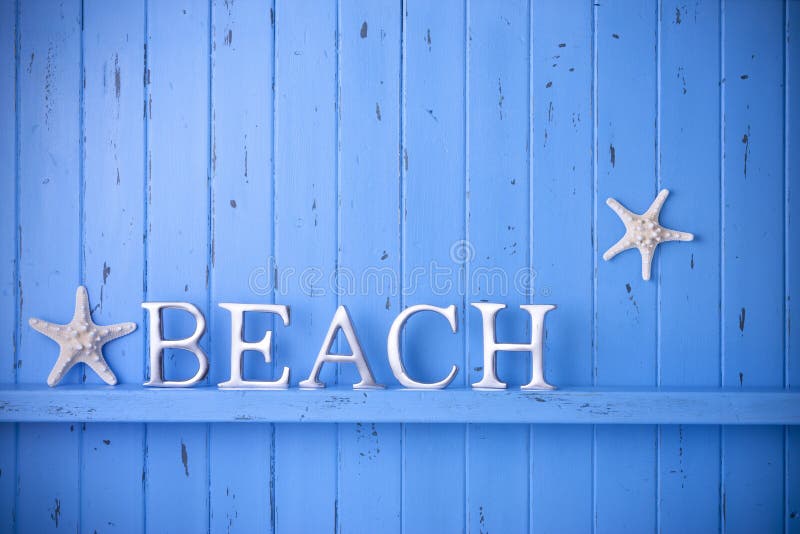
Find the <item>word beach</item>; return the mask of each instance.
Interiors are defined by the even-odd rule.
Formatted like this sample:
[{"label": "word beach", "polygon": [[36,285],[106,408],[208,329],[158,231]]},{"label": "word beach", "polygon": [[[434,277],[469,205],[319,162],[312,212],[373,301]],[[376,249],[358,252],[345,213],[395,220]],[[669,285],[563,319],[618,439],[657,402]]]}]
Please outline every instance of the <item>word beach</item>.
[{"label": "word beach", "polygon": [[[198,383],[206,376],[209,366],[208,358],[198,343],[205,330],[205,320],[199,309],[187,302],[146,302],[141,305],[149,312],[149,345],[150,377],[144,385],[158,387],[187,387]],[[498,312],[506,307],[504,304],[481,302],[470,304],[480,311],[482,318],[483,340],[483,377],[471,386],[477,389],[504,389],[508,386],[498,378],[496,371],[497,351],[527,352],[531,354],[531,380],[521,387],[525,390],[554,389],[545,379],[543,371],[543,327],[546,314],[555,309],[555,305],[520,305],[530,316],[532,334],[528,343],[501,343],[496,340],[495,327]],[[217,385],[222,389],[286,389],[289,385],[290,368],[283,368],[280,378],[272,381],[247,380],[243,375],[243,355],[245,351],[257,351],[263,354],[265,363],[271,362],[271,348],[272,332],[268,330],[260,341],[248,342],[243,339],[244,316],[246,312],[273,314],[279,317],[285,326],[290,326],[289,306],[274,304],[219,303],[220,307],[231,313],[231,378]],[[353,322],[345,306],[339,306],[332,319],[308,378],[299,383],[300,388],[322,388],[326,385],[318,378],[324,363],[345,363],[355,365],[361,380],[353,385],[353,389],[373,389],[385,387],[376,382],[358,338]],[[458,373],[458,367],[453,365],[448,375],[438,382],[422,382],[410,377],[405,368],[400,348],[400,337],[406,321],[413,315],[425,312],[440,315],[446,319],[453,333],[457,332],[456,306],[440,307],[422,304],[408,307],[395,318],[387,336],[387,357],[394,376],[403,387],[418,389],[439,389],[447,387]],[[180,349],[192,353],[198,361],[199,369],[191,379],[178,381],[165,379],[163,371],[164,349]],[[195,330],[191,336],[181,339],[164,339],[162,311],[167,308],[182,310],[192,315],[195,321]],[[352,354],[335,354],[330,351],[337,335],[341,330],[351,349]]]}]

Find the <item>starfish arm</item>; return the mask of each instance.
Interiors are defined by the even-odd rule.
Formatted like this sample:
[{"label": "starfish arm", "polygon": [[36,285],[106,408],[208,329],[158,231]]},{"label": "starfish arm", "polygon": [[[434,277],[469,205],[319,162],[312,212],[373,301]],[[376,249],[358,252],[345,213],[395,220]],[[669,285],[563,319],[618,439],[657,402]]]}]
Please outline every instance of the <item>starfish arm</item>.
[{"label": "starfish arm", "polygon": [[35,330],[48,337],[53,337],[49,331],[50,326],[64,326],[62,325],[55,325],[46,321],[40,319],[34,318],[29,318],[29,325]]},{"label": "starfish arm", "polygon": [[669,194],[669,189],[662,189],[658,194],[656,198],[648,209],[642,216],[653,220],[657,220],[660,212]]},{"label": "starfish arm", "polygon": [[73,321],[84,321],[91,322],[91,317],[89,307],[88,293],[86,287],[81,285],[76,289],[75,306],[75,310],[74,312]]},{"label": "starfish arm", "polygon": [[621,239],[606,251],[603,255],[603,259],[607,261],[611,259],[621,252],[632,248],[632,245],[628,244],[627,233]]},{"label": "starfish arm", "polygon": [[117,378],[113,372],[102,357],[97,361],[92,358],[88,358],[83,362],[87,365],[108,385],[117,385]]},{"label": "starfish arm", "polygon": [[686,232],[682,232],[662,227],[662,241],[692,241],[694,238],[694,234]]},{"label": "starfish arm", "polygon": [[136,323],[129,322],[112,325],[100,327],[99,328],[107,332],[107,333],[101,337],[104,343],[126,335],[136,330],[137,326]]},{"label": "starfish arm", "polygon": [[642,278],[646,281],[650,280],[651,274],[651,267],[653,256],[653,252],[647,250],[639,249],[641,254],[642,264]]},{"label": "starfish arm", "polygon": [[71,352],[66,351],[62,348],[57,359],[57,360],[48,376],[47,381],[48,386],[53,387],[57,385],[74,365],[78,361],[70,359]]},{"label": "starfish arm", "polygon": [[636,216],[636,215],[620,204],[616,199],[610,197],[606,200],[606,204],[624,221],[627,221],[628,219]]}]

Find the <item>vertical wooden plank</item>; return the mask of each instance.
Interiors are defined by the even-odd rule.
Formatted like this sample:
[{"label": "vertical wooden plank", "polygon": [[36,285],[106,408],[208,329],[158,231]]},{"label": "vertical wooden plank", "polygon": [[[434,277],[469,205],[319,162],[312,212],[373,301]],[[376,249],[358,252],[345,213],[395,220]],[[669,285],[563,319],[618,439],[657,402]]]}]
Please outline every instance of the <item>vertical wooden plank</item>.
[{"label": "vertical wooden plank", "polygon": [[[262,302],[275,299],[271,289],[253,282],[268,268],[272,246],[272,116],[273,26],[271,20],[272,2],[247,0],[234,3],[218,1],[212,3],[212,197],[211,308],[209,312],[212,335],[210,380],[212,385],[225,381],[230,377],[230,313],[218,307],[218,302]],[[213,424],[210,430],[210,497],[211,532],[263,532],[271,529],[270,468],[272,425],[247,425]],[[283,324],[264,314],[252,313],[245,316],[246,340],[260,339],[268,329],[283,329]],[[247,354],[245,377],[255,380],[272,380],[272,365],[265,364],[260,353]]]},{"label": "vertical wooden plank", "polygon": [[[723,41],[724,53],[724,103],[723,308],[723,386],[743,388],[765,386],[784,386],[784,331],[781,325],[784,311],[784,219],[783,215],[784,191],[783,137],[784,5],[778,1],[754,3],[730,2],[725,5]],[[777,427],[740,428],[731,427],[724,430],[724,464],[723,527],[727,532],[776,531],[783,528],[784,486],[784,429]]]},{"label": "vertical wooden plank", "polygon": [[[796,334],[792,335],[791,325],[792,315],[796,318],[800,315],[797,311],[800,298],[800,286],[796,272],[800,263],[800,241],[798,237],[798,224],[800,220],[800,151],[798,143],[800,139],[800,57],[800,2],[786,2],[785,99],[784,120],[785,130],[784,153],[786,160],[785,193],[786,211],[785,216],[787,253],[786,264],[786,300],[785,323],[786,355],[786,388],[793,389],[800,387],[800,343]],[[786,468],[784,486],[787,492],[785,511],[785,531],[794,534],[800,533],[800,489],[797,484],[800,479],[800,426],[791,426],[786,429]]]},{"label": "vertical wooden plank", "polygon": [[[0,197],[0,294],[0,338],[4,348],[0,354],[0,384],[14,384],[16,376],[16,360],[18,308],[17,291],[17,229],[16,132],[17,23],[15,2],[5,2],[0,7],[0,122],[6,126],[0,130]],[[14,523],[14,510],[16,455],[16,424],[1,424],[0,429],[0,530],[13,531]]]},{"label": "vertical wooden plank", "polygon": [[[661,186],[670,189],[672,196],[662,211],[663,220],[676,221],[679,229],[693,232],[700,237],[688,246],[672,246],[659,258],[661,291],[659,301],[660,333],[660,384],[666,386],[719,386],[720,324],[720,216],[719,155],[720,87],[719,1],[706,1],[692,4],[671,0],[661,4],[660,22],[660,128],[659,157]],[[684,532],[688,526],[697,531],[711,532],[719,529],[720,509],[720,432],[718,427],[677,425],[660,427],[660,527],[663,532]]]},{"label": "vertical wooden plank", "polygon": [[[149,88],[146,106],[147,120],[147,299],[154,301],[178,300],[192,302],[207,316],[209,252],[208,240],[209,228],[208,182],[209,178],[209,4],[200,0],[187,0],[179,3],[149,2],[147,17],[147,69],[145,76]],[[204,531],[208,529],[207,429],[200,425],[148,425],[146,468],[146,529],[150,531]],[[164,364],[165,376],[186,379],[194,374],[197,364],[193,356],[182,350],[166,353]],[[186,314],[175,312],[165,323],[165,337],[185,337],[194,330],[193,319]]]},{"label": "vertical wooden plank", "polygon": [[[483,300],[506,303],[508,308],[497,316],[497,339],[506,342],[528,342],[530,334],[530,318],[518,306],[528,301],[527,291],[514,285],[518,273],[528,270],[530,244],[529,181],[529,48],[530,20],[527,0],[499,4],[484,0],[468,1],[467,80],[467,169],[467,241],[474,256],[468,264],[467,303]],[[477,425],[468,426],[467,464],[468,480],[468,532],[521,532],[529,527],[529,427],[525,425]],[[465,309],[469,383],[478,382],[483,375],[483,336],[479,311]],[[497,365],[498,376],[513,389],[530,381],[530,355],[512,352],[499,354]]]},{"label": "vertical wooden plank", "polygon": [[[560,387],[588,386],[592,384],[593,316],[591,303],[593,292],[593,192],[592,188],[593,104],[593,6],[582,2],[573,2],[567,7],[559,0],[533,3],[531,16],[532,178],[532,264],[534,271],[534,301],[559,305],[548,319],[545,351],[546,375],[551,383]],[[593,428],[589,425],[535,425],[532,430],[531,526],[534,532],[586,532],[592,529],[592,474]]]},{"label": "vertical wooden plank", "polygon": [[[613,197],[633,211],[644,212],[655,197],[657,73],[656,68],[657,4],[632,0],[597,6],[595,22],[597,57],[596,217],[599,254],[615,243],[624,232],[623,225],[614,212],[605,205],[605,198]],[[656,385],[656,281],[659,270],[654,266],[652,281],[642,281],[640,255],[633,249],[607,262],[598,259],[596,279],[596,358],[595,379],[597,385]],[[624,530],[649,531],[656,529],[656,429],[650,426],[614,427],[601,426],[596,429],[595,527],[597,532],[618,532]]]},{"label": "vertical wooden plank", "polygon": [[[75,290],[80,281],[80,249],[81,129],[80,118],[81,96],[81,7],[78,1],[65,2],[55,6],[43,1],[24,1],[19,4],[20,79],[19,84],[19,261],[20,339],[17,376],[20,383],[44,383],[59,350],[52,341],[29,328],[27,322],[31,316],[65,323],[73,315]],[[77,530],[80,516],[80,428],[72,425],[23,424],[19,426],[18,483],[16,527],[19,532],[52,532],[58,529]],[[79,380],[81,371],[73,369],[63,382],[72,384]]]},{"label": "vertical wooden plank", "polygon": [[[386,334],[400,307],[400,136],[399,86],[401,30],[401,3],[387,1],[341,2],[339,16],[339,85],[341,110],[339,116],[339,268],[341,283],[338,287],[339,303],[348,306],[376,380],[384,385],[397,385],[386,360]],[[338,528],[343,532],[401,532],[401,424],[364,424],[342,424],[339,429]],[[360,380],[354,366],[341,366],[338,380],[344,388]]]},{"label": "vertical wooden plank", "polygon": [[16,67],[16,7],[14,2],[5,2],[0,7],[0,115],[4,126],[0,131],[0,200],[2,208],[0,215],[0,303],[0,337],[3,349],[0,353],[0,383],[8,384],[15,382],[16,368],[15,356],[16,346],[16,319],[17,310],[16,287],[16,255],[17,251],[16,206]]},{"label": "vertical wooden plank", "polygon": [[[143,210],[144,125],[142,107],[144,101],[143,80],[144,3],[94,0],[84,2],[84,177],[83,246],[84,282],[89,291],[94,320],[99,324],[120,323],[140,316],[143,293],[141,284],[144,261]],[[143,493],[142,486],[144,425],[88,424],[85,428],[82,445],[83,455],[82,490],[86,496],[81,503],[82,528],[87,531],[139,531],[143,529]],[[143,381],[143,334],[140,328],[123,339],[104,348],[104,354],[120,383],[139,384]],[[101,384],[100,377],[85,369],[85,383]]]},{"label": "vertical wooden plank", "polygon": [[[404,305],[424,303],[440,306],[457,305],[460,332],[464,329],[465,301],[463,297],[464,261],[470,254],[465,232],[465,71],[466,15],[464,3],[453,0],[439,3],[407,1],[404,7],[403,123],[402,158],[403,186],[403,287]],[[415,425],[405,426],[403,486],[403,528],[405,532],[466,530],[465,503],[465,427],[461,425]],[[409,374],[419,380],[436,381],[446,376],[454,363],[461,369],[451,387],[466,386],[468,376],[464,335],[454,335],[439,321],[416,321],[408,323],[403,347]]]},{"label": "vertical wooden plank", "polygon": [[[276,330],[275,367],[290,366],[293,386],[307,377],[335,309],[336,297],[328,283],[337,259],[337,181],[336,170],[337,148],[337,80],[337,7],[335,2],[280,2],[276,4],[275,139],[275,252],[278,281],[278,301],[291,307],[291,331]],[[321,425],[277,425],[275,440],[276,529],[280,531],[332,531],[336,527],[337,457],[337,426]],[[336,366],[325,365],[320,379],[332,386],[335,381]],[[313,505],[313,513],[309,513],[309,504]]]}]

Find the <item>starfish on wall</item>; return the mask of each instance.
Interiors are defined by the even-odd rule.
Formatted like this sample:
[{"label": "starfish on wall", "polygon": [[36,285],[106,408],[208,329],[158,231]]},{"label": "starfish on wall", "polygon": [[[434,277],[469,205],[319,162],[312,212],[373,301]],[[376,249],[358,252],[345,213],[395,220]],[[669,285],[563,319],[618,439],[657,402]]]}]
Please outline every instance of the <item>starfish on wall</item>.
[{"label": "starfish on wall", "polygon": [[57,342],[60,347],[60,352],[57,360],[47,379],[48,385],[52,387],[59,383],[70,369],[77,363],[84,363],[90,367],[109,385],[116,385],[117,379],[103,357],[102,348],[105,343],[133,332],[137,324],[130,322],[106,326],[98,326],[92,321],[87,291],[83,285],[77,288],[75,312],[71,322],[64,325],[51,323],[37,318],[30,318],[29,323],[32,328]]},{"label": "starfish on wall", "polygon": [[655,249],[659,244],[669,241],[692,241],[694,238],[693,234],[664,228],[659,223],[660,212],[669,193],[668,189],[662,189],[647,211],[640,215],[631,212],[613,198],[608,198],[606,203],[620,218],[626,227],[626,234],[603,254],[603,259],[608,261],[621,252],[631,248],[637,248],[641,254],[642,262],[642,280],[650,280],[651,265]]}]

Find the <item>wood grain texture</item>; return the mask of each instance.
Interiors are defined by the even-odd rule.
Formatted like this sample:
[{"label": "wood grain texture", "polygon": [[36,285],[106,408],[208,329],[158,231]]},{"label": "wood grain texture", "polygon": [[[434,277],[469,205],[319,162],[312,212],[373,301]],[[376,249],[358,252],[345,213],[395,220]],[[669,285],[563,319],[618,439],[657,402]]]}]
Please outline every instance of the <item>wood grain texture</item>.
[{"label": "wood grain texture", "polygon": [[[7,2],[0,6],[0,118],[5,126],[0,131],[0,204],[0,312],[0,374],[0,384],[14,384],[16,377],[18,305],[17,294],[17,187],[16,172],[17,138],[16,123],[17,11],[15,3]],[[0,427],[0,504],[0,530],[12,531],[14,527],[16,480],[16,445],[17,425],[3,423]]]},{"label": "wood grain texture", "polygon": [[[595,8],[596,99],[595,134],[596,189],[595,206],[599,254],[617,241],[623,230],[618,217],[604,202],[612,196],[634,212],[642,213],[656,196],[656,173],[657,65],[656,61],[658,13],[655,5],[633,0],[601,6]],[[657,286],[641,277],[641,259],[637,251],[631,250],[609,262],[599,261],[596,274],[595,381],[597,385],[657,386]],[[644,425],[620,430],[608,427],[597,427],[595,446],[595,532],[657,531],[657,428]],[[625,501],[626,507],[613,505]],[[659,270],[657,265],[653,275],[658,276]]]},{"label": "wood grain texture", "polygon": [[[403,307],[423,303],[440,306],[456,303],[459,309],[458,322],[463,328],[466,316],[464,297],[457,284],[465,282],[464,265],[453,261],[452,250],[468,249],[466,227],[466,70],[467,10],[464,2],[450,1],[435,3],[407,0],[403,7],[402,125],[402,270],[404,292]],[[406,533],[428,530],[467,530],[466,429],[463,425],[404,425],[403,494],[402,526]],[[407,358],[406,369],[415,379],[430,382],[441,380],[455,363],[461,370],[452,385],[465,385],[468,377],[464,329],[454,335],[439,323],[419,317],[407,324],[402,342]]]},{"label": "wood grain texture", "polygon": [[[400,223],[400,115],[398,105],[400,96],[401,6],[400,2],[367,0],[359,2],[341,2],[339,6],[338,76],[340,108],[338,118],[338,224],[337,303],[347,306],[377,382],[383,384],[395,382],[386,358],[379,357],[387,351],[385,335],[400,308],[401,300],[399,273],[401,261]],[[366,419],[354,423],[339,425],[338,456],[337,526],[341,532],[401,532],[402,428],[400,424],[375,424]],[[338,381],[343,387],[361,380],[353,365],[342,365],[338,370]],[[350,349],[341,341],[338,350],[346,354]]]},{"label": "wood grain texture", "polygon": [[[0,3],[0,434],[0,531],[387,531],[681,532],[800,531],[797,344],[790,326],[797,299],[797,51],[798,2],[791,0],[565,2],[521,0],[371,1],[198,0],[130,2],[11,0]],[[266,381],[288,364],[293,386],[307,377],[337,304],[347,305],[375,375],[388,391],[352,391],[353,365],[324,365],[324,391],[232,392],[215,389],[229,374],[230,315],[216,304],[229,301],[288,304],[293,318],[288,328],[264,314],[248,314],[244,336],[252,341],[273,330],[273,363],[253,351],[245,355],[245,376]],[[147,373],[142,300],[186,300],[200,307],[209,322],[203,343],[212,368],[204,386],[186,391],[149,391],[140,386]],[[27,326],[29,317],[67,321],[80,283],[87,285],[97,323],[136,320],[139,331],[106,347],[106,356],[122,384],[111,390],[80,366],[55,390],[42,385],[58,349]],[[555,303],[546,325],[546,373],[556,392],[521,393],[530,364],[526,353],[499,353],[499,374],[512,388],[502,393],[467,389],[482,374],[480,317],[468,304],[481,299],[508,303],[497,322],[500,341],[523,341],[529,334],[519,303]],[[662,213],[663,224],[696,233],[696,241],[658,247],[652,281],[642,282],[636,251],[605,262],[599,257],[623,230],[604,200],[611,195],[633,210],[645,209],[662,186],[672,191]],[[400,391],[386,361],[386,333],[400,309],[419,303],[458,307],[458,333],[452,334],[440,318],[419,315],[408,322],[402,344],[407,370],[417,380],[440,380],[455,363],[460,369],[451,388],[437,392]],[[167,376],[188,377],[197,365],[189,353],[167,351]],[[187,336],[192,321],[180,313],[167,313],[167,336]]]},{"label": "wood grain texture", "polygon": [[[337,189],[338,115],[337,53],[338,11],[336,2],[278,1],[275,7],[275,176],[274,195],[275,217],[275,260],[279,281],[281,272],[286,273],[285,284],[277,287],[276,299],[292,308],[291,330],[277,330],[275,367],[292,366],[291,384],[295,386],[307,377],[322,341],[322,336],[311,336],[311,332],[325,333],[336,308],[336,295],[331,292],[327,277],[335,270],[337,262]],[[278,532],[335,531],[337,522],[337,427],[333,425],[281,425],[275,431],[275,525]],[[335,384],[338,365],[326,364],[320,376],[322,381]],[[316,513],[309,514],[308,502],[313,502]],[[307,332],[306,336],[291,335],[296,331]],[[314,485],[301,483],[313,479]]]},{"label": "wood grain texture", "polygon": [[[266,272],[273,256],[273,126],[274,26],[270,14],[274,7],[270,1],[214,1],[211,7],[211,245],[209,330],[215,334],[211,338],[211,354],[215,355],[208,377],[212,386],[230,378],[230,313],[217,305],[221,302],[274,302],[274,292],[256,284],[255,274]],[[209,431],[210,532],[274,532],[274,474],[270,466],[274,460],[274,425],[255,425],[245,430],[226,424],[212,424]],[[262,313],[245,313],[245,340],[261,339],[267,330],[283,327],[282,322]],[[273,380],[274,365],[265,363],[262,354],[247,352],[244,377],[254,380]],[[235,236],[246,237],[249,246],[244,248]]]},{"label": "wood grain texture", "polygon": [[[531,172],[530,185],[531,237],[530,264],[534,273],[532,302],[558,304],[546,327],[546,378],[554,384],[581,388],[593,384],[593,363],[594,325],[593,298],[595,283],[593,153],[594,66],[593,23],[594,7],[581,2],[569,3],[570,17],[563,16],[564,3],[557,0],[532,3],[530,16],[531,38],[530,90],[531,94]],[[593,427],[586,426],[537,425],[531,429],[531,523],[533,531],[556,532],[578,532],[591,530],[593,522]],[[570,509],[575,513],[563,514],[563,509]],[[565,253],[571,261],[561,261]]]},{"label": "wood grain texture", "polygon": [[[73,315],[75,290],[81,280],[81,239],[82,141],[81,122],[82,90],[82,17],[80,1],[63,2],[56,8],[44,1],[19,2],[18,44],[19,48],[18,93],[19,134],[18,145],[18,290],[20,327],[17,361],[17,382],[41,383],[50,371],[56,352],[53,341],[26,327],[29,316],[64,323]],[[18,531],[55,532],[58,528],[76,531],[79,524],[81,501],[80,485],[82,425],[48,425],[27,424],[19,426],[17,464],[16,527]],[[75,366],[64,379],[64,383],[79,383],[83,371]],[[58,444],[59,456],[52,455],[53,444]]]},{"label": "wood grain texture", "polygon": [[[658,175],[659,187],[674,191],[662,212],[663,221],[683,221],[694,226],[685,230],[695,233],[705,246],[692,248],[673,246],[660,252],[658,260],[660,267],[658,303],[659,318],[658,383],[665,386],[683,385],[716,386],[720,384],[720,260],[721,253],[719,233],[721,204],[720,159],[720,6],[718,1],[689,4],[681,2],[663,2],[660,10],[659,71]],[[690,427],[678,425],[659,427],[659,524],[662,532],[681,532],[689,523],[697,532],[719,530],[721,505],[720,478],[720,427]],[[679,357],[688,352],[698,352],[695,358]],[[705,207],[699,212],[695,209],[699,204]]]},{"label": "wood grain texture", "polygon": [[[208,4],[200,0],[170,3],[151,1],[147,5],[146,112],[146,298],[151,301],[189,301],[208,316],[210,256],[209,227],[210,124],[208,83],[209,77],[210,12]],[[209,527],[208,425],[149,425],[146,432],[145,459],[145,529],[171,531],[185,530],[204,531]],[[197,367],[195,357],[186,351],[174,350],[164,354],[164,376],[175,380],[191,378]],[[194,331],[194,320],[187,313],[166,311],[164,336],[171,338],[186,337]],[[207,351],[208,337],[200,343]]]},{"label": "wood grain texture", "polygon": [[[430,391],[393,388],[382,390],[354,390],[344,387],[333,387],[321,390],[253,391],[228,391],[205,387],[153,391],[139,386],[93,387],[86,386],[62,387],[58,392],[43,386],[21,385],[0,390],[0,421],[75,421],[224,422],[359,422],[361,417],[368,421],[426,423],[598,423],[642,424],[647,422],[660,423],[759,425],[795,424],[799,416],[800,408],[791,404],[797,401],[798,393],[781,390],[759,389],[744,391],[712,388],[688,390],[683,388],[658,390],[647,388],[567,388],[544,392],[512,390],[485,391],[457,388]],[[175,408],[169,411],[153,409],[165,403]]]},{"label": "wood grain texture", "polygon": [[[784,332],[783,328],[785,279],[783,255],[785,223],[783,212],[784,184],[783,129],[774,127],[784,121],[784,4],[774,1],[754,5],[742,3],[725,4],[723,11],[723,165],[723,210],[722,219],[723,253],[722,340],[723,344],[722,381],[724,386],[737,386],[743,389],[756,386],[784,387]],[[723,528],[728,532],[747,532],[755,529],[777,531],[783,528],[785,430],[779,426],[756,429],[727,429],[723,431],[722,470]],[[751,355],[756,348],[766,351],[763,358],[754,359]],[[746,488],[759,487],[756,495]]]},{"label": "wood grain texture", "polygon": [[[144,194],[142,179],[144,164],[144,124],[142,119],[144,58],[143,50],[145,9],[144,2],[118,2],[92,1],[83,3],[84,58],[83,155],[83,223],[82,248],[83,280],[88,289],[94,320],[100,324],[120,323],[138,315],[143,293],[144,242],[142,238]],[[144,527],[144,495],[141,480],[144,464],[144,425],[119,425],[87,424],[83,433],[81,487],[87,498],[81,500],[81,529],[103,531],[112,524],[120,531],[141,531]],[[123,340],[104,347],[105,357],[121,383],[139,383],[144,379],[141,351],[145,334],[140,327]],[[100,384],[102,380],[89,370],[84,370],[84,384]]]},{"label": "wood grain texture", "polygon": [[[800,262],[800,245],[798,224],[800,224],[800,182],[800,126],[800,87],[797,83],[800,79],[800,2],[786,2],[785,64],[786,70],[784,83],[786,108],[784,117],[785,135],[784,155],[786,159],[785,191],[786,253],[785,337],[786,388],[794,391],[800,388],[800,342],[792,334],[791,321],[800,315],[797,304],[800,299],[798,276],[793,268]],[[790,533],[800,533],[800,491],[796,482],[800,476],[800,429],[795,426],[786,428],[784,488],[786,492],[784,511],[784,531]]]}]

